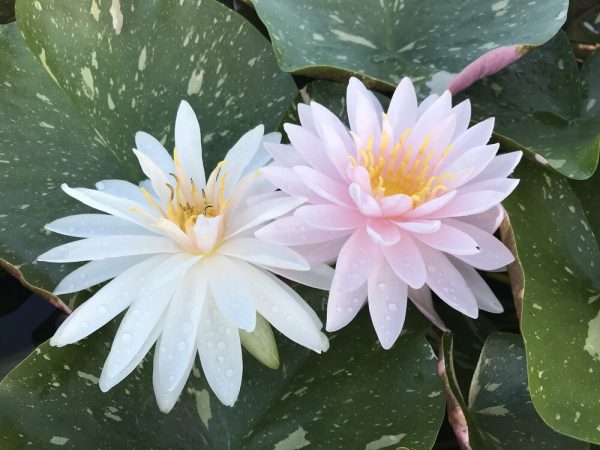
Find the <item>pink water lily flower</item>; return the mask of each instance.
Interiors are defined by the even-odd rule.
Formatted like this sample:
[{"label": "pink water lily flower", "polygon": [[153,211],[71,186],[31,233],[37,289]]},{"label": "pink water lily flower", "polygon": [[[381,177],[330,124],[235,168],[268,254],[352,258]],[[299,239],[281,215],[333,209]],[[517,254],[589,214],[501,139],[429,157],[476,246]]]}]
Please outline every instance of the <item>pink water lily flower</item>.
[{"label": "pink water lily flower", "polygon": [[350,130],[330,111],[316,102],[298,107],[301,125],[286,124],[285,129],[292,145],[268,145],[276,164],[262,169],[266,177],[284,192],[309,199],[291,215],[281,218],[258,231],[257,236],[270,242],[294,246],[318,245],[323,258],[337,258],[336,270],[329,295],[326,329],[333,332],[349,324],[368,298],[369,313],[383,348],[392,347],[403,327],[408,299],[438,326],[444,327],[432,306],[431,290],[449,305],[469,317],[477,318],[479,309],[501,313],[502,307],[490,289],[475,269],[498,270],[513,261],[512,253],[493,235],[504,215],[500,202],[516,188],[518,180],[508,178],[523,155],[519,152],[497,155],[498,144],[488,145],[494,122],[491,118],[469,128],[470,104],[467,100],[452,108],[450,92],[428,97],[419,106],[411,80],[404,78],[395,91],[386,114],[374,95],[353,77],[347,89],[347,109]]}]

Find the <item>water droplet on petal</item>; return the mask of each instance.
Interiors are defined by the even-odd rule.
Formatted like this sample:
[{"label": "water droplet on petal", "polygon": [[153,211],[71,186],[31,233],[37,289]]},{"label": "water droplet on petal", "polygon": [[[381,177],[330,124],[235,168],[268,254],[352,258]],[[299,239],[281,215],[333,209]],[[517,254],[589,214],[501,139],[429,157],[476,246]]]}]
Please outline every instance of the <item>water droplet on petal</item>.
[{"label": "water droplet on petal", "polygon": [[225,341],[219,341],[217,344],[217,348],[222,351],[226,349],[227,345],[226,345]]},{"label": "water droplet on petal", "polygon": [[97,312],[100,314],[105,314],[107,311],[107,307],[103,305],[102,305],[98,307]]},{"label": "water droplet on petal", "polygon": [[437,267],[433,265],[428,265],[427,268],[427,270],[431,272],[431,273],[435,273],[437,271]]},{"label": "water droplet on petal", "polygon": [[225,359],[224,356],[220,355],[218,357],[217,355],[217,360],[219,363],[223,363]]},{"label": "water droplet on petal", "polygon": [[129,333],[123,333],[121,337],[121,341],[124,343],[130,343],[132,339],[132,335]]},{"label": "water droplet on petal", "polygon": [[397,311],[398,308],[396,304],[395,303],[392,303],[388,304],[388,309],[391,311]]},{"label": "water droplet on petal", "polygon": [[382,282],[380,282],[379,284],[378,282],[378,287],[380,290],[384,290],[386,288],[386,284]]},{"label": "water droplet on petal", "polygon": [[352,313],[353,312],[353,308],[351,307],[347,307],[346,310],[348,313]]},{"label": "water droplet on petal", "polygon": [[227,369],[226,372],[226,376],[228,377],[232,377],[234,373],[235,372],[231,369]]},{"label": "water droplet on petal", "polygon": [[183,341],[180,341],[177,345],[177,349],[180,351],[184,351],[186,349],[187,345],[187,343]]}]

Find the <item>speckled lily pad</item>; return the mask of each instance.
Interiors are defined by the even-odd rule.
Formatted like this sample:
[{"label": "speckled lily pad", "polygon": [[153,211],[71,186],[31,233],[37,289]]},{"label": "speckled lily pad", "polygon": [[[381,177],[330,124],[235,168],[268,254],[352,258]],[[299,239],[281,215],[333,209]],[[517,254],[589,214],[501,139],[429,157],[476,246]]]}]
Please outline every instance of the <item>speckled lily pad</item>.
[{"label": "speckled lily pad", "polygon": [[[167,415],[158,412],[152,392],[152,357],[146,358],[138,369],[106,395],[98,389],[98,377],[116,326],[110,326],[77,345],[58,349],[44,344],[0,383],[0,446],[3,450],[24,448],[29,441],[32,448],[55,448],[49,444],[62,443],[63,449],[184,449],[245,450],[318,448],[329,449],[375,449],[407,447],[413,450],[429,450],[433,446],[444,412],[444,403],[435,354],[423,336],[428,324],[410,313],[408,333],[401,337],[392,350],[385,351],[378,344],[365,309],[350,326],[333,336],[331,350],[320,356],[284,339],[279,339],[282,361],[281,370],[269,370],[245,354],[244,376],[240,397],[232,409],[220,404],[206,383],[201,372],[195,368],[177,406]],[[306,289],[301,294],[322,313],[323,292]]]},{"label": "speckled lily pad", "polygon": [[547,0],[543,2],[530,2],[511,0],[487,0],[478,2],[425,0],[390,0],[374,1],[352,0],[251,0],[269,32],[281,67],[286,71],[334,79],[344,79],[351,75],[361,76],[369,84],[389,89],[397,84],[403,76],[411,76],[421,87],[422,93],[445,88],[453,77],[469,64],[488,51],[502,46],[543,44],[554,35],[565,21],[568,5],[568,0]]},{"label": "speckled lily pad", "polygon": [[521,325],[526,351],[530,391],[536,409],[546,423],[561,433],[594,443],[600,443],[600,418],[597,411],[600,406],[600,385],[597,380],[600,369],[600,252],[596,233],[600,225],[600,199],[597,194],[600,184],[600,174],[596,174],[588,181],[569,181],[557,174],[540,168],[529,161],[523,161],[514,175],[521,180],[517,190],[503,203],[510,215],[518,255],[524,275],[524,285],[516,287],[518,297],[523,296],[522,303]]}]

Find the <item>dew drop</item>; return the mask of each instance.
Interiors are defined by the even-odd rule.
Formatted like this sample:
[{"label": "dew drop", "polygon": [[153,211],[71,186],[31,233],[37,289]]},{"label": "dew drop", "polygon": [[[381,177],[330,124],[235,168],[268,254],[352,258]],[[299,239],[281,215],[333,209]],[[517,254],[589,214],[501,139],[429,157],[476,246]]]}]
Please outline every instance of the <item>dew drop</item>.
[{"label": "dew drop", "polygon": [[386,288],[386,284],[382,282],[380,282],[379,284],[378,282],[378,287],[380,290],[384,290]]},{"label": "dew drop", "polygon": [[227,377],[232,377],[234,373],[235,372],[231,369],[227,369],[225,373]]},{"label": "dew drop", "polygon": [[347,307],[346,310],[348,313],[352,313],[353,312],[353,308],[351,307]]},{"label": "dew drop", "polygon": [[397,311],[398,308],[396,304],[395,303],[391,303],[389,304],[388,305],[388,309],[393,312],[393,311]]},{"label": "dew drop", "polygon": [[217,355],[217,360],[219,363],[223,363],[225,359],[224,356],[220,355],[218,357]]},{"label": "dew drop", "polygon": [[356,304],[358,304],[360,300],[359,299],[358,297],[354,297],[353,299],[353,303]]},{"label": "dew drop", "polygon": [[437,271],[437,267],[433,265],[428,265],[427,267],[428,271],[432,272],[430,273],[435,273]]},{"label": "dew drop", "polygon": [[187,346],[186,342],[182,341],[181,341],[177,344],[177,348],[179,351],[183,351],[185,350]]},{"label": "dew drop", "polygon": [[386,315],[385,318],[388,322],[392,320],[391,316],[390,315]]},{"label": "dew drop", "polygon": [[337,312],[341,312],[342,311],[342,307],[341,306],[337,306],[336,309]]},{"label": "dew drop", "polygon": [[226,345],[225,341],[219,341],[217,344],[217,348],[222,351],[226,349],[227,345]]},{"label": "dew drop", "polygon": [[286,320],[291,322],[293,318],[293,316],[291,315],[287,315],[286,318]]},{"label": "dew drop", "polygon": [[107,307],[103,305],[102,305],[98,307],[97,312],[100,314],[105,314],[107,311]]},{"label": "dew drop", "polygon": [[132,339],[132,335],[129,333],[124,333],[121,337],[121,341],[124,343],[130,343]]}]

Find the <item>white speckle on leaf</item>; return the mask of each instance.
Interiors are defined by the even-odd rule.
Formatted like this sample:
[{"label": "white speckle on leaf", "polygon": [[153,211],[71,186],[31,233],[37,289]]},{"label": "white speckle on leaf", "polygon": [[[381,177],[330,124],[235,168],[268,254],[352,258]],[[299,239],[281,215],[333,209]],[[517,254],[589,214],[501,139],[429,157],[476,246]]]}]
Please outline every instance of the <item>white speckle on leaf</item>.
[{"label": "white speckle on leaf", "polygon": [[92,0],[92,2],[90,12],[96,21],[99,21],[100,14],[100,10],[96,1],[97,0]]},{"label": "white speckle on leaf", "polygon": [[42,6],[40,2],[36,0],[35,2],[34,0],[34,5],[38,11],[42,11]]},{"label": "white speckle on leaf", "polygon": [[146,65],[147,55],[147,50],[145,45],[144,47],[140,53],[138,61],[138,69],[139,71],[143,71],[145,69]]},{"label": "white speckle on leaf", "polygon": [[58,81],[56,77],[55,77],[47,63],[45,50],[43,47],[42,49],[39,56],[40,61],[50,76],[54,81],[54,82],[58,84]]},{"label": "white speckle on leaf", "polygon": [[486,391],[491,392],[493,392],[499,388],[502,384],[503,383],[490,383],[485,386]]},{"label": "white speckle on leaf", "polygon": [[273,450],[297,450],[306,447],[311,443],[306,438],[307,432],[302,427],[298,427],[298,429],[291,433],[284,439],[275,444]]},{"label": "white speckle on leaf", "polygon": [[66,444],[69,440],[69,438],[58,436],[53,436],[50,441],[51,444],[61,446]]},{"label": "white speckle on leaf", "polygon": [[376,45],[370,41],[365,38],[360,36],[347,33],[341,30],[335,29],[331,29],[332,33],[337,36],[340,41],[349,42],[365,46],[373,49],[377,49]]},{"label": "white speckle on leaf", "polygon": [[54,126],[46,122],[42,121],[38,123],[40,124],[39,125],[44,128],[52,129],[56,128]]},{"label": "white speckle on leaf", "polygon": [[187,392],[195,396],[196,405],[196,409],[199,416],[202,422],[207,429],[209,428],[209,420],[213,417],[212,414],[210,402],[210,396],[207,390],[197,390],[192,388],[188,388]]},{"label": "white speckle on leaf", "polygon": [[392,445],[397,444],[407,435],[405,434],[399,434],[395,435],[383,435],[378,439],[370,442],[365,446],[365,450],[377,450],[385,448]]},{"label": "white speckle on leaf", "polygon": [[312,38],[316,41],[325,41],[325,39],[322,34],[317,33],[313,33]]},{"label": "white speckle on leaf", "polygon": [[99,378],[98,378],[93,375],[80,371],[78,371],[77,374],[79,377],[89,381],[95,384],[98,384],[99,382]]},{"label": "white speckle on leaf", "polygon": [[414,41],[404,46],[397,51],[399,53],[400,53],[412,50],[415,46],[416,45],[416,41]]},{"label": "white speckle on leaf", "polygon": [[600,311],[597,316],[593,319],[588,322],[588,332],[584,347],[585,351],[590,354],[595,361],[600,361]]},{"label": "white speckle on leaf", "polygon": [[429,87],[431,94],[436,94],[440,95],[448,88],[451,82],[456,76],[458,74],[444,71],[441,71],[436,73],[432,76],[430,80],[425,83],[427,87]]},{"label": "white speckle on leaf", "polygon": [[94,90],[94,83],[93,76],[89,67],[85,67],[81,69],[81,74],[83,82],[83,92],[88,98],[93,100],[95,91]]},{"label": "white speckle on leaf", "polygon": [[592,98],[590,99],[589,99],[586,105],[586,111],[589,111],[593,108],[596,103],[596,99]]},{"label": "white speckle on leaf", "polygon": [[112,17],[112,25],[117,35],[119,35],[121,32],[123,24],[123,15],[121,9],[120,0],[112,0],[112,4],[109,11]]},{"label": "white speckle on leaf", "polygon": [[115,104],[112,98],[110,93],[108,93],[107,96],[107,100],[108,106],[110,110],[114,110],[115,108]]},{"label": "white speckle on leaf", "polygon": [[202,86],[204,74],[204,70],[200,70],[198,73],[195,68],[188,82],[187,93],[189,95],[198,94],[200,91]]},{"label": "white speckle on leaf", "polygon": [[509,410],[505,408],[505,405],[497,405],[499,406],[494,406],[482,409],[478,411],[477,412],[477,413],[486,415],[499,416],[504,416],[508,414]]}]

